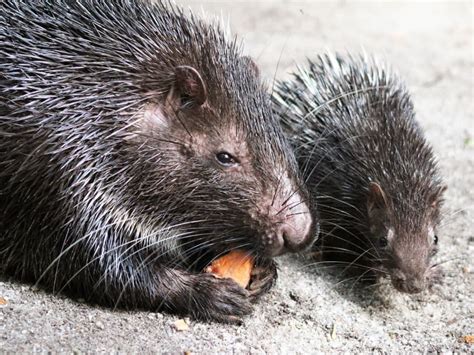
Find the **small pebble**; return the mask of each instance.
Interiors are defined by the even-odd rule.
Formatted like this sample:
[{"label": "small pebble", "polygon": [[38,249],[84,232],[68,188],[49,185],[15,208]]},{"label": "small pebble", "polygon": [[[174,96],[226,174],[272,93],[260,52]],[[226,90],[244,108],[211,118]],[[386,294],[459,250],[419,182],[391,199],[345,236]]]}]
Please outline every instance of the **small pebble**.
[{"label": "small pebble", "polygon": [[330,336],[332,340],[335,340],[336,338],[336,324],[334,323],[331,331],[331,335]]},{"label": "small pebble", "polygon": [[184,319],[177,319],[179,320],[175,321],[173,325],[174,327],[177,331],[185,331],[189,330],[189,326]]}]

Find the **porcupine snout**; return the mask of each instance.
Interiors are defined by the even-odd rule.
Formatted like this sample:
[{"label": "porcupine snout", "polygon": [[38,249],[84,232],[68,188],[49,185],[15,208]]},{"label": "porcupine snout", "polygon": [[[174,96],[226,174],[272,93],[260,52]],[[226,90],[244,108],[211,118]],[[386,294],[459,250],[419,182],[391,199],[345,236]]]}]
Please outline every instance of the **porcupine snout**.
[{"label": "porcupine snout", "polygon": [[279,255],[288,252],[294,252],[301,251],[312,245],[318,232],[318,224],[313,219],[310,210],[310,206],[306,198],[297,191],[282,193],[272,201],[268,209],[268,218],[271,224],[267,231],[264,241],[265,248],[273,256]]}]

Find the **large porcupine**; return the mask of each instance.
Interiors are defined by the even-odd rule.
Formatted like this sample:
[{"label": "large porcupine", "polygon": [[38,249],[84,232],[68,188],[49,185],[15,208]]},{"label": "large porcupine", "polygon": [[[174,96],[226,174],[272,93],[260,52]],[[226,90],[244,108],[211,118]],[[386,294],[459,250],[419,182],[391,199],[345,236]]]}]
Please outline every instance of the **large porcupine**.
[{"label": "large porcupine", "polygon": [[[314,238],[307,194],[299,179],[296,161],[277,121],[272,115],[270,99],[253,62],[241,54],[240,46],[235,41],[227,41],[218,25],[209,25],[171,5],[133,0],[102,1],[95,0],[0,1],[0,243],[1,269],[21,279],[35,281],[55,291],[66,290],[98,303],[133,308],[159,309],[191,315],[203,319],[232,320],[251,311],[250,301],[270,287],[277,275],[272,256],[306,247]],[[256,274],[247,292],[230,279],[220,279],[200,271],[214,258],[234,248],[246,250],[257,259]]]},{"label": "large porcupine", "polygon": [[440,207],[444,189],[432,151],[416,121],[411,99],[401,80],[389,70],[366,56],[354,57],[328,54],[319,57],[306,68],[299,68],[293,79],[279,84],[274,95],[274,110],[279,116],[295,147],[297,157],[310,190],[317,198],[322,237],[318,244],[326,260],[349,262],[350,266],[359,266],[362,272],[358,277],[388,274],[395,288],[404,292],[414,293],[425,289],[440,274],[431,260],[437,249],[436,229],[440,219]]}]

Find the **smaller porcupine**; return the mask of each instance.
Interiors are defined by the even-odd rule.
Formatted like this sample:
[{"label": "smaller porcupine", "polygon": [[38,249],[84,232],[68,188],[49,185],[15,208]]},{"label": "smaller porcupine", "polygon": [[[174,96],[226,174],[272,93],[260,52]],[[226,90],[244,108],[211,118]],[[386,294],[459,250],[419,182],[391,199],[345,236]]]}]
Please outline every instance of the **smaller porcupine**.
[{"label": "smaller porcupine", "polygon": [[399,78],[372,58],[326,54],[310,62],[307,68],[300,68],[292,80],[279,83],[274,95],[274,112],[278,114],[295,147],[297,158],[310,190],[316,197],[321,220],[321,238],[317,246],[322,250],[324,259],[342,262],[362,270],[360,277],[374,280],[374,276],[389,275],[395,288],[401,292],[415,293],[424,290],[440,275],[438,266],[431,261],[438,248],[437,227],[440,221],[440,208],[444,188],[432,150],[416,120],[412,102],[404,85]]},{"label": "smaller porcupine", "polygon": [[[241,54],[241,49],[235,40],[228,40],[218,25],[207,24],[175,7],[158,1],[120,0],[20,0],[0,2],[0,269],[20,279],[36,282],[53,291],[68,291],[95,303],[189,314],[197,318],[232,321],[251,311],[251,301],[270,288],[277,275],[273,256],[305,248],[314,238],[307,193],[300,179],[295,158],[278,122],[272,114],[269,96],[252,61]],[[247,291],[231,279],[215,277],[202,271],[212,260],[233,249],[241,249],[255,258],[254,276]]]}]

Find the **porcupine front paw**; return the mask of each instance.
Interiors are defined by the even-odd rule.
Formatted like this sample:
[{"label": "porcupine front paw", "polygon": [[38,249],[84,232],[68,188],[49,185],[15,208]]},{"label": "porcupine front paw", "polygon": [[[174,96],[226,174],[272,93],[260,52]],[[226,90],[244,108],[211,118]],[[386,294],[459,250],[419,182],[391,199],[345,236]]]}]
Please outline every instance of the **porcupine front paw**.
[{"label": "porcupine front paw", "polygon": [[241,317],[252,313],[252,308],[249,296],[249,292],[240,286],[232,279],[215,277],[211,274],[202,273],[196,276],[195,283],[193,289],[193,293],[190,300],[190,311],[193,317],[204,320],[212,320],[230,323],[237,323],[241,322]]},{"label": "porcupine front paw", "polygon": [[277,267],[276,263],[272,260],[264,260],[266,261],[257,262],[251,273],[251,278],[250,283],[248,288],[251,300],[254,301],[264,294],[269,291],[276,281],[277,277]]}]

